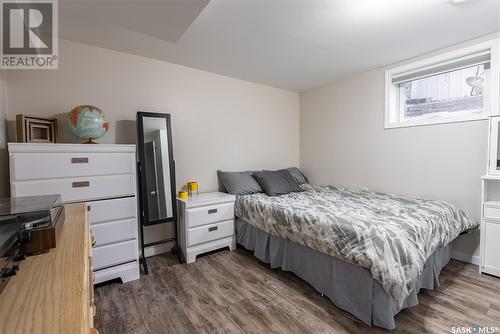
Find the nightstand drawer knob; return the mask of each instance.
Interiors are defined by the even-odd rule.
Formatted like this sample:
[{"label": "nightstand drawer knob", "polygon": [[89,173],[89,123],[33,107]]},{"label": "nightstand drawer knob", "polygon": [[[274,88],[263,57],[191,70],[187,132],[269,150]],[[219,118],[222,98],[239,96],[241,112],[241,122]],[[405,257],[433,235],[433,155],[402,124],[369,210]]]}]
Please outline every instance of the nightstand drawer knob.
[{"label": "nightstand drawer knob", "polygon": [[210,209],[208,210],[208,214],[212,214],[217,213],[217,209],[216,208],[214,209]]},{"label": "nightstand drawer knob", "polygon": [[209,227],[208,231],[210,232],[215,231],[219,230],[218,229],[218,226],[213,226],[215,227]]}]

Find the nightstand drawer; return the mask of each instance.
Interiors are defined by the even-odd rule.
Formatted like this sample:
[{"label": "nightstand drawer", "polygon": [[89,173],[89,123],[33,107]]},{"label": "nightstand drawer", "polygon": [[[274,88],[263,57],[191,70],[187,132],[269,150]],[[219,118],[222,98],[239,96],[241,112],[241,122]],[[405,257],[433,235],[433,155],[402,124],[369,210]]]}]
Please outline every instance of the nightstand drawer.
[{"label": "nightstand drawer", "polygon": [[203,226],[187,229],[187,245],[188,247],[207,242],[234,235],[234,220],[226,221]]},{"label": "nightstand drawer", "polygon": [[222,221],[228,220],[232,220],[234,217],[234,202],[225,203],[205,206],[189,209],[187,209],[185,213],[186,217],[186,227],[189,228],[200,226]]},{"label": "nightstand drawer", "polygon": [[500,220],[500,207],[499,207],[486,204],[484,206],[484,217],[487,219],[493,219]]}]

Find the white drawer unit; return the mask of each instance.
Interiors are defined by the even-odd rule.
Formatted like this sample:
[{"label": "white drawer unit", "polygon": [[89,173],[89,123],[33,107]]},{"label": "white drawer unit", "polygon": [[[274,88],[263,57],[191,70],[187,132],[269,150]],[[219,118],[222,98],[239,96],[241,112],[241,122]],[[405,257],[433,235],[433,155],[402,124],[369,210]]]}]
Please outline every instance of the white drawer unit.
[{"label": "white drawer unit", "polygon": [[96,247],[107,244],[125,241],[132,240],[137,238],[137,222],[135,218],[133,218],[126,220],[121,220],[95,224],[91,225],[91,234],[95,237],[96,241]]},{"label": "white drawer unit", "polygon": [[94,255],[93,263],[94,269],[98,270],[100,269],[112,267],[116,265],[127,263],[134,260],[137,254],[136,246],[136,242],[133,240],[127,241],[93,248],[93,257]]},{"label": "white drawer unit", "polygon": [[[14,168],[14,173],[13,177],[17,180],[32,180],[49,178],[74,177],[105,175],[130,174],[135,170],[135,158],[128,153],[116,153],[112,154],[102,153],[76,153],[20,153],[15,155],[12,160],[11,164]],[[31,168],[35,163],[38,168]]]},{"label": "white drawer unit", "polygon": [[191,263],[195,261],[197,255],[220,248],[229,247],[230,250],[234,250],[236,245],[234,226],[234,208],[235,196],[228,194],[217,192],[195,195],[187,199],[178,199],[179,235],[179,241],[180,247],[186,262]]},{"label": "white drawer unit", "polygon": [[69,178],[20,181],[15,181],[11,182],[11,194],[16,197],[37,195],[60,194],[64,203],[87,201],[117,197],[128,196],[133,196],[135,192],[135,175],[131,174],[124,174],[122,175],[110,175],[104,176]]},{"label": "white drawer unit", "polygon": [[495,219],[500,220],[500,206],[496,206],[491,204],[484,204],[484,218],[487,219]]},{"label": "white drawer unit", "polygon": [[10,171],[11,195],[17,197],[60,193],[63,203],[78,202],[87,202],[89,218],[91,225],[91,231],[96,240],[96,245],[92,250],[95,284],[120,277],[124,283],[139,278],[137,206],[136,191],[136,162],[135,145],[50,144],[8,143]]},{"label": "white drawer unit", "polygon": [[91,202],[88,203],[89,211],[89,220],[92,225],[97,223],[113,221],[127,219],[136,217],[136,199],[133,197],[124,197],[115,199],[103,200]]},{"label": "white drawer unit", "polygon": [[500,277],[500,175],[486,175],[482,177],[482,206],[480,232],[480,272]]}]

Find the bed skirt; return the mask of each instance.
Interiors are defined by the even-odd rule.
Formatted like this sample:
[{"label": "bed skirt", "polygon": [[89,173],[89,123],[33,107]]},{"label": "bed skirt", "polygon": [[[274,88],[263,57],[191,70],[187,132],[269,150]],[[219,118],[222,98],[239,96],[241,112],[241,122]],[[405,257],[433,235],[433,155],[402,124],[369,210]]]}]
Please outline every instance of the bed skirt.
[{"label": "bed skirt", "polygon": [[417,287],[407,298],[402,307],[398,307],[397,303],[389,296],[378,282],[374,280],[368,269],[352,264],[291,241],[271,235],[244,221],[236,218],[236,229],[237,243],[249,250],[254,251],[254,255],[263,262],[270,264],[271,268],[280,268],[285,271],[290,271],[313,286],[317,291],[326,296],[338,307],[350,313],[368,325],[372,325],[388,329],[395,329],[394,317],[401,310],[418,304],[417,294],[421,288],[432,290],[440,286],[438,277],[443,267],[449,262],[452,251],[452,243],[435,251],[426,262],[423,274]]}]

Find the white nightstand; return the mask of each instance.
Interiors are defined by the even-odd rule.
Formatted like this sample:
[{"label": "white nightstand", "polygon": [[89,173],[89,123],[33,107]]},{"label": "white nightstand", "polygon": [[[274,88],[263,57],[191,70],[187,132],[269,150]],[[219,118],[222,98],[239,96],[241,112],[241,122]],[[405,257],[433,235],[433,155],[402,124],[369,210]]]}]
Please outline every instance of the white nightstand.
[{"label": "white nightstand", "polygon": [[229,194],[218,192],[202,193],[185,199],[177,198],[178,206],[179,228],[179,241],[181,250],[187,263],[191,263],[195,261],[197,255],[210,251],[225,247],[229,247],[230,250],[235,250],[236,244],[234,222],[234,208],[235,196]]}]

